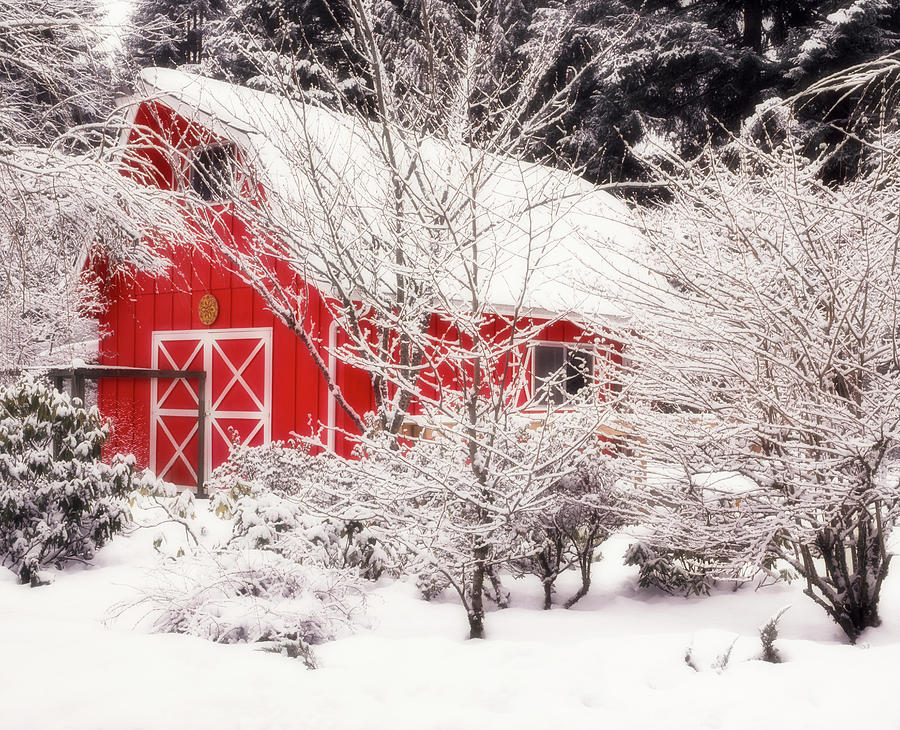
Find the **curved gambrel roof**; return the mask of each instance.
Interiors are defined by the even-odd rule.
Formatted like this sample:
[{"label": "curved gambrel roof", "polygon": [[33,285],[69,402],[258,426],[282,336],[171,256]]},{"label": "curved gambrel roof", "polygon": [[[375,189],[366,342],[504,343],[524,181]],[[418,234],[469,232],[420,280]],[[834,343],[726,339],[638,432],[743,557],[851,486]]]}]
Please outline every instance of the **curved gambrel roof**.
[{"label": "curved gambrel roof", "polygon": [[471,303],[473,294],[499,312],[512,310],[570,318],[599,317],[616,322],[628,317],[617,293],[642,281],[655,290],[658,286],[641,261],[642,238],[626,204],[573,174],[550,167],[492,155],[476,149],[399,129],[395,130],[397,169],[410,204],[399,215],[392,207],[392,178],[383,149],[382,128],[365,120],[248,88],[171,69],[146,69],[141,76],[143,97],[153,99],[244,148],[267,197],[276,228],[285,233],[287,256],[313,280],[323,281],[334,275],[336,257],[351,257],[359,279],[374,289],[391,278],[392,262],[387,252],[402,245],[411,277],[421,277],[435,295],[437,308]]}]

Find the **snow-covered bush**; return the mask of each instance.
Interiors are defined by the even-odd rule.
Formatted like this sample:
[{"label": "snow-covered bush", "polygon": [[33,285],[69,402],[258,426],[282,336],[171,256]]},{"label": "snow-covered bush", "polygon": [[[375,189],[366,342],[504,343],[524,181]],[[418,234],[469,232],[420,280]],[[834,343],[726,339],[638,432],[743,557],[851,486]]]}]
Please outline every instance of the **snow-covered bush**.
[{"label": "snow-covered bush", "polygon": [[[626,550],[625,563],[639,567],[639,585],[643,588],[654,587],[672,595],[693,596],[708,595],[717,584],[723,582],[737,589],[761,572],[771,581],[791,581],[797,575],[788,566],[778,563],[777,556],[763,544],[761,551],[743,536],[730,534],[730,527],[746,519],[747,498],[758,488],[754,482],[732,472],[706,472],[693,474],[685,487],[668,478],[656,478],[634,499],[644,502],[642,513],[645,535]],[[696,533],[688,542],[669,532],[668,526],[682,518],[673,507],[679,500],[693,498],[692,507],[698,512],[697,519],[703,519],[706,531]],[[734,554],[753,555],[753,559],[734,561]]]},{"label": "snow-covered bush", "polygon": [[403,562],[402,551],[389,544],[381,520],[359,499],[350,505],[335,498],[353,488],[353,474],[346,469],[346,462],[330,453],[312,454],[303,445],[278,442],[269,445],[255,447],[235,446],[225,463],[215,470],[208,484],[212,495],[211,507],[219,517],[234,519],[232,543],[239,546],[271,549],[299,562],[316,564],[337,569],[355,568],[364,578],[376,580],[386,569],[395,573]]},{"label": "snow-covered bush", "polygon": [[171,518],[178,520],[188,520],[196,518],[196,503],[193,492],[188,489],[179,490],[174,484],[165,481],[156,476],[151,470],[145,468],[136,481],[136,487],[129,496],[132,506],[139,504],[143,506],[154,506],[162,508]]},{"label": "snow-covered bush", "polygon": [[696,552],[687,550],[659,548],[645,542],[639,541],[629,546],[624,557],[625,564],[639,567],[639,585],[643,588],[654,587],[671,594],[678,594],[686,596],[697,595],[708,595],[717,580],[717,569],[724,567],[717,562]]},{"label": "snow-covered bush", "polygon": [[[133,605],[148,609],[154,630],[190,634],[221,643],[262,643],[266,649],[302,659],[310,668],[316,665],[310,646],[328,640],[357,623],[362,618],[364,599],[360,578],[377,579],[388,562],[380,541],[363,523],[336,512],[327,515],[321,508],[332,504],[317,486],[317,467],[304,465],[315,458],[304,451],[278,443],[260,447],[235,447],[229,460],[214,472],[208,484],[212,494],[210,509],[220,518],[232,520],[232,533],[225,542],[209,551],[198,545],[171,558],[155,573],[155,581]],[[149,494],[155,494],[161,488],[147,476]]]},{"label": "snow-covered bush", "polygon": [[221,643],[247,643],[266,642],[268,648],[301,658],[311,667],[315,661],[308,646],[330,640],[360,620],[363,609],[363,595],[351,573],[311,564],[301,564],[270,549],[223,548],[212,552],[197,551],[169,562],[156,571],[153,583],[133,605],[146,611],[154,631],[188,634]]},{"label": "snow-covered bush", "polygon": [[533,552],[526,557],[511,563],[515,572],[533,574],[541,579],[544,589],[544,609],[551,608],[555,580],[566,570],[578,566],[582,580],[581,588],[563,604],[568,609],[589,592],[591,580],[591,568],[597,558],[596,549],[614,531],[624,525],[624,516],[616,509],[618,500],[611,460],[601,453],[583,462],[571,473],[560,479],[550,492],[551,505],[539,514],[527,539],[533,543]]},{"label": "snow-covered bush", "polygon": [[[216,468],[207,484],[211,494],[227,508],[227,504],[221,499],[230,499],[232,507],[236,499],[250,491],[251,487],[283,495],[302,496],[309,499],[327,500],[328,494],[339,486],[349,486],[352,482],[352,474],[342,467],[342,460],[329,453],[313,454],[305,443],[276,441],[270,444],[259,446],[232,445],[228,460]],[[221,494],[224,491],[234,491],[229,495]]]},{"label": "snow-covered bush", "polygon": [[429,600],[449,587],[457,594],[468,615],[471,637],[483,636],[483,597],[503,608],[508,602],[499,578],[503,569],[521,572],[526,564],[540,571],[535,555],[545,547],[542,526],[550,528],[556,515],[565,528],[565,550],[572,555],[559,570],[576,564],[582,572],[583,586],[573,601],[587,593],[595,548],[619,519],[613,513],[613,476],[602,454],[603,444],[590,437],[592,422],[579,413],[555,414],[551,422],[536,428],[532,420],[511,417],[491,434],[489,456],[472,449],[463,429],[452,427],[433,431],[429,438],[407,441],[395,449],[386,433],[382,444],[371,433],[359,459],[345,463],[344,468],[355,472],[353,491],[346,494],[346,500],[361,500],[380,515],[388,516],[384,528],[391,543],[405,550],[405,572],[414,577],[423,596]]},{"label": "snow-covered bush", "polygon": [[389,558],[383,548],[383,537],[358,520],[329,517],[310,513],[306,504],[300,500],[257,489],[237,500],[234,510],[233,534],[229,546],[240,549],[264,549],[273,551],[297,563],[358,572],[361,577],[376,581],[388,564]]},{"label": "snow-covered bush", "polygon": [[127,496],[132,487],[133,457],[116,457],[111,465],[101,462],[101,450],[109,432],[96,409],[85,410],[80,402],[42,382],[26,376],[6,387],[0,387],[0,562],[18,575],[21,582],[40,583],[38,572],[48,565],[60,565],[71,560],[90,560],[98,548],[123,528],[129,519]]}]

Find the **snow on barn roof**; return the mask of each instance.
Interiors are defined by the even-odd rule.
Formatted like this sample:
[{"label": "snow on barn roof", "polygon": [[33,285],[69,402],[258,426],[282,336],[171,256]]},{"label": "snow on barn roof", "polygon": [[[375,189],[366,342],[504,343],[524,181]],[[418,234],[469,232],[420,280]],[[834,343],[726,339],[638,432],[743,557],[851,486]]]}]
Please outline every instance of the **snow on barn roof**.
[{"label": "snow on barn roof", "polygon": [[[397,154],[413,197],[421,200],[428,217],[413,209],[402,221],[407,237],[403,242],[411,267],[428,264],[428,270],[411,273],[426,277],[442,302],[468,302],[476,286],[478,298],[499,311],[515,308],[537,315],[548,313],[576,319],[595,317],[619,321],[629,314],[618,295],[639,281],[658,287],[639,258],[640,238],[627,205],[574,174],[399,130],[398,137],[408,142]],[[391,195],[391,176],[383,154],[380,128],[365,120],[245,87],[171,69],[146,69],[140,74],[144,93],[244,149],[264,189],[279,232],[291,238],[292,263],[315,281],[327,281],[336,274],[328,261],[349,255],[370,280],[389,279],[391,237],[397,229]],[[477,231],[461,244],[457,233]],[[444,222],[436,222],[435,210],[440,210]],[[470,274],[478,268],[477,284]]]}]

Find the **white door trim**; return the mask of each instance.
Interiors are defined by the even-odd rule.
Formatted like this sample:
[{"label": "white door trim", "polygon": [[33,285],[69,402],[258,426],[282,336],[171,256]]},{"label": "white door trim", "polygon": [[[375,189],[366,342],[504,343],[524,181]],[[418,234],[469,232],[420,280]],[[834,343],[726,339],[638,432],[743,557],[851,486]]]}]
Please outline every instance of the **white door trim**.
[{"label": "white door trim", "polygon": [[[205,428],[205,480],[211,470],[213,428],[227,441],[228,437],[217,419],[252,418],[260,421],[244,441],[251,440],[262,428],[264,443],[271,443],[272,389],[273,378],[272,365],[272,328],[257,328],[153,331],[151,345],[151,367],[155,369],[183,369],[202,352],[202,367],[206,371],[205,388],[206,411]],[[160,397],[158,379],[151,379],[150,458],[151,469],[157,465],[157,430],[159,425],[176,451],[159,474],[164,474],[180,457],[196,480],[197,475],[189,456],[184,453],[185,448],[197,431],[197,425],[192,429],[182,443],[178,444],[162,419],[166,416],[196,416],[196,409],[159,408],[179,382],[184,382],[196,403],[198,399],[186,379],[175,380]],[[259,408],[252,411],[224,411],[216,408],[231,389],[240,384]],[[241,364],[235,366],[217,343],[222,341],[259,338],[259,342]],[[244,371],[261,349],[264,356],[264,378],[262,403],[243,377]],[[230,372],[230,379],[213,403],[212,357],[214,349]],[[197,340],[198,344],[184,362],[178,362],[164,346],[167,341]],[[167,363],[159,364],[161,351]]]}]

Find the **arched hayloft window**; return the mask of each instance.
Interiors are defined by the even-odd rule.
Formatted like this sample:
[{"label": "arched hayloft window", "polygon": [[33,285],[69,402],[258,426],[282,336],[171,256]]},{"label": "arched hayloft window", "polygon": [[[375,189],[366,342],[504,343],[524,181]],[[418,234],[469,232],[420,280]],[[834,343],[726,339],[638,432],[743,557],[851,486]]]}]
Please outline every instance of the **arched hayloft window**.
[{"label": "arched hayloft window", "polygon": [[189,181],[191,188],[203,200],[213,202],[227,199],[230,195],[234,183],[236,163],[235,149],[234,145],[227,143],[222,143],[195,148],[191,156]]}]

